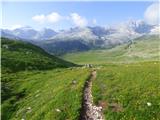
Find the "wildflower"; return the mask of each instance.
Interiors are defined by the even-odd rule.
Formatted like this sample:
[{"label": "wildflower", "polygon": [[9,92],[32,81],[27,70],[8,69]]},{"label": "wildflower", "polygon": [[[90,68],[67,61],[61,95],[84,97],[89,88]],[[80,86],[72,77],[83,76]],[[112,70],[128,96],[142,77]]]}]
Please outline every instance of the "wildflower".
[{"label": "wildflower", "polygon": [[149,102],[147,102],[147,106],[151,106],[152,104]]},{"label": "wildflower", "polygon": [[31,110],[31,107],[28,107],[27,110]]}]

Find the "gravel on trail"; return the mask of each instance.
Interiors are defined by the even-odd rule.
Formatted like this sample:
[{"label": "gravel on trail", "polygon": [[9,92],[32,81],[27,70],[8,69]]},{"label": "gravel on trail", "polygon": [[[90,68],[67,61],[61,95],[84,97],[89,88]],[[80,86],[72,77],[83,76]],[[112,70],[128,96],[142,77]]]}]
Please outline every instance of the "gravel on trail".
[{"label": "gravel on trail", "polygon": [[100,106],[101,107],[96,106],[93,104],[92,89],[92,81],[96,79],[97,72],[95,71],[96,70],[92,71],[89,77],[86,81],[83,92],[82,105],[81,113],[80,118],[80,120],[104,120],[102,113],[102,107]]}]

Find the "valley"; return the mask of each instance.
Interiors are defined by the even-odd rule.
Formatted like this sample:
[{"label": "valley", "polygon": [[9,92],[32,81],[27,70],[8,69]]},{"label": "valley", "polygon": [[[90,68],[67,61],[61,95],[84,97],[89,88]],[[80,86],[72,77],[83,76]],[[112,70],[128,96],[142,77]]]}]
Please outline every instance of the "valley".
[{"label": "valley", "polygon": [[160,108],[159,101],[160,95],[158,91],[160,83],[159,84],[160,78],[160,64],[159,59],[160,57],[159,52],[160,52],[159,48],[159,44],[160,40],[158,36],[152,36],[148,37],[142,37],[134,40],[132,44],[130,43],[120,45],[111,49],[93,50],[85,52],[73,53],[68,54],[63,56],[64,59],[69,60],[75,63],[84,64],[92,64],[96,66],[97,70],[97,79],[93,81],[93,87],[92,85],[93,90],[94,104],[99,105],[97,106],[102,106],[105,119],[114,120],[121,120],[119,119],[126,120],[154,120],[160,118],[159,113]]},{"label": "valley", "polygon": [[160,2],[156,1],[118,0],[113,1],[105,0],[40,0],[1,0],[2,9],[1,14],[0,38],[1,44],[1,120],[160,120],[160,21],[159,10]]},{"label": "valley", "polygon": [[[86,81],[89,77],[92,70],[97,70],[97,78],[92,83],[93,103],[97,106],[102,107],[103,115],[105,119],[113,120],[117,120],[121,119],[126,120],[130,120],[134,119],[138,120],[147,119],[154,120],[159,118],[159,109],[160,111],[159,101],[160,95],[158,91],[160,83],[159,82],[160,74],[159,76],[160,69],[159,54],[159,38],[155,36],[151,36],[149,37],[144,37],[136,39],[131,43],[124,44],[110,49],[91,50],[91,51],[67,54],[58,58],[47,53],[42,49],[29,43],[2,38],[2,118],[6,120],[28,119],[35,120],[40,120],[42,119],[49,120],[53,119],[58,120],[64,119],[75,120],[79,119],[82,107],[82,99],[84,86]],[[89,68],[83,64],[91,64],[94,68]]]},{"label": "valley", "polygon": [[86,51],[87,52],[70,53],[63,56],[62,57],[63,59],[68,60],[75,63],[84,64],[96,64],[115,63],[124,63],[133,62],[148,61],[152,61],[156,60],[158,61],[160,56],[160,52],[159,45],[160,41],[159,36],[145,36],[135,39],[134,39],[132,43],[130,42],[114,47],[110,49],[102,49]]}]

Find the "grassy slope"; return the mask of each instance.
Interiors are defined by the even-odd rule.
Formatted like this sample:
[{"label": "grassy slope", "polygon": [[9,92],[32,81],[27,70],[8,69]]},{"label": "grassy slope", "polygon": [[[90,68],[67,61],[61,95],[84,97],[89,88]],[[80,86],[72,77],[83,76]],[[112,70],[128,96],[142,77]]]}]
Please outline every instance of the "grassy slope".
[{"label": "grassy slope", "polygon": [[76,63],[80,63],[82,64],[86,63],[99,64],[103,64],[109,62],[128,62],[141,61],[145,61],[158,60],[159,58],[159,47],[160,39],[157,37],[159,36],[153,36],[149,37],[141,38],[140,39],[135,41],[130,47],[129,49],[128,44],[122,45],[116,47],[111,49],[101,50],[93,50],[86,52],[76,53],[68,54],[62,57],[65,59]]},{"label": "grassy slope", "polygon": [[[15,120],[25,118],[23,119],[35,120],[68,119],[76,119],[79,115],[79,111],[81,104],[81,96],[83,85],[89,73],[87,69],[82,70],[77,68],[66,68],[69,67],[75,66],[75,65],[48,54],[43,50],[31,44],[19,41],[9,40],[2,37],[2,80],[1,78],[2,86],[2,93],[1,91],[2,99],[2,119],[5,120],[11,120],[9,119]],[[78,82],[74,85],[71,85],[73,80],[75,80]],[[56,109],[60,109],[62,111],[57,113]],[[26,110],[29,106],[32,110]]]},{"label": "grassy slope", "polygon": [[[106,119],[113,120],[158,120],[160,117],[159,110],[160,112],[160,94],[159,90],[160,86],[160,62],[142,62],[140,63],[136,63],[111,65],[107,65],[102,68],[98,71],[97,78],[98,79],[93,82],[93,92],[94,100],[97,104],[99,100],[100,101],[106,104],[107,104],[104,111],[105,117]],[[115,103],[121,106],[122,106],[122,112],[115,112],[112,107],[108,107],[114,103]],[[151,103],[152,105],[151,106],[147,106],[147,102]]]},{"label": "grassy slope", "polygon": [[69,67],[74,65],[74,64],[67,62],[58,58],[54,56],[52,56],[48,54],[43,50],[40,48],[29,43],[25,43],[25,42],[11,40],[4,38],[1,39],[2,47],[2,73],[5,69],[6,70],[10,72],[14,72],[24,70],[31,70],[35,69],[40,70],[51,69],[61,67]]},{"label": "grassy slope", "polygon": [[[12,85],[15,94],[11,98],[7,100],[2,103],[2,117],[4,120],[8,120],[10,119],[15,120],[24,118],[31,120],[65,120],[63,119],[75,120],[78,118],[79,114],[79,110],[81,106],[81,96],[84,83],[87,78],[89,73],[87,69],[54,69],[56,70],[42,71],[20,72],[12,74],[4,75],[3,75],[2,79],[8,80],[10,85]],[[72,83],[73,80],[76,80],[77,82],[74,86]],[[31,107],[31,110],[27,110],[28,107]],[[57,112],[56,109],[58,109],[62,112]]]},{"label": "grassy slope", "polygon": [[[75,63],[79,63],[83,64],[90,63],[97,64],[98,70],[97,79],[93,83],[93,92],[94,100],[96,104],[100,103],[106,104],[105,110],[104,111],[105,119],[112,120],[158,120],[160,117],[159,113],[160,109],[160,96],[159,92],[160,84],[160,72],[159,51],[160,53],[159,46],[159,42],[160,42],[158,37],[147,37],[136,40],[134,44],[132,44],[130,48],[128,44],[118,46],[112,49],[106,50],[96,50],[75,54],[69,54],[63,57],[67,60],[74,61]],[[117,104],[117,106],[121,106],[122,112],[116,112],[112,110],[115,109],[109,105]],[[151,103],[151,106],[147,106],[147,102]]]},{"label": "grassy slope", "polygon": [[[73,120],[78,118],[81,101],[81,94],[85,79],[87,78],[89,73],[87,69],[79,69],[73,68],[72,71],[69,67],[69,69],[58,69],[41,71],[37,70],[16,72],[17,73],[2,73],[2,82],[7,80],[6,89],[10,88],[9,91],[11,97],[10,97],[2,103],[2,117],[7,120],[7,119],[11,119],[15,120],[25,118],[33,120],[42,119],[49,120],[53,119],[58,120],[68,119]],[[119,120],[120,117],[123,120],[131,120],[135,118],[137,120],[152,118],[156,118],[158,116],[157,111],[160,110],[158,101],[160,97],[158,90],[159,80],[159,72],[158,68],[159,63],[157,63],[153,62],[125,64],[113,64],[105,65],[100,69],[98,71],[98,78],[94,81],[93,86],[93,91],[95,102],[102,100],[108,103],[117,102],[123,106],[124,112],[118,113],[106,108],[105,113],[106,119],[115,120]],[[73,54],[65,56],[66,60],[74,61],[78,63],[95,63],[97,64],[109,62],[136,61],[141,61],[145,60],[149,61],[158,59],[158,39],[156,40],[155,38],[151,40],[146,40],[149,42],[140,41],[135,44],[134,43],[130,49],[127,48],[128,45],[121,46],[108,50],[91,51],[83,53],[77,54]],[[75,85],[72,85],[72,80],[76,80],[75,79],[79,82]],[[152,106],[147,108],[146,102],[151,102]],[[137,57],[139,53],[143,53],[144,57]],[[62,112],[56,112],[57,107]],[[31,111],[26,109],[31,106]],[[129,56],[131,53],[135,53],[131,57]],[[2,48],[2,57],[4,56]],[[41,55],[40,59],[44,59]],[[18,63],[21,58],[18,58]],[[34,67],[38,70],[40,68]],[[22,59],[26,61],[26,58]]]}]

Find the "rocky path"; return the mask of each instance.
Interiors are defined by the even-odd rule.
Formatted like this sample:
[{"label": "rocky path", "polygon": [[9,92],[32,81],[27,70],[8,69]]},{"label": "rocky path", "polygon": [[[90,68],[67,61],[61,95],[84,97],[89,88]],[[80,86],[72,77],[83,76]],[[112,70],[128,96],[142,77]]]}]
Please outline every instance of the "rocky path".
[{"label": "rocky path", "polygon": [[93,104],[92,89],[91,91],[92,87],[92,81],[96,78],[96,74],[97,74],[95,70],[93,71],[92,71],[90,76],[86,82],[84,88],[83,94],[82,105],[82,109],[81,113],[80,120],[104,120],[102,113],[102,107],[100,107],[93,105]]}]

